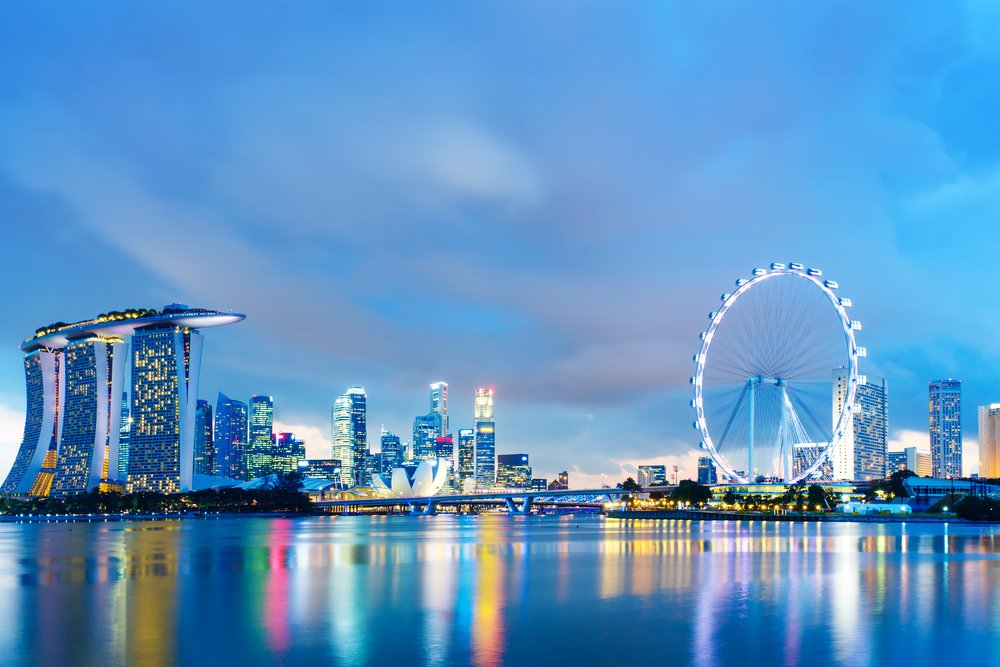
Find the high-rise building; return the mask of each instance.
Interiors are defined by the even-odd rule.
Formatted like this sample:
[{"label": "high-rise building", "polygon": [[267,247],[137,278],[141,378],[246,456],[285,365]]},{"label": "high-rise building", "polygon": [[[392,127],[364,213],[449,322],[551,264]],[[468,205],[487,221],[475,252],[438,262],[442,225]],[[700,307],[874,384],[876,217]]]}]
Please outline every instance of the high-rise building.
[{"label": "high-rise building", "polygon": [[333,458],[341,461],[341,473],[342,481],[349,486],[358,486],[364,483],[364,460],[368,450],[367,443],[366,408],[367,396],[363,387],[350,387],[335,402],[332,412],[333,450]]},{"label": "high-rise building", "polygon": [[979,474],[980,478],[996,479],[1000,477],[1000,402],[979,407]]},{"label": "high-rise building", "polygon": [[901,470],[909,470],[922,477],[930,477],[932,474],[932,467],[930,454],[915,447],[906,447],[903,451],[888,452],[887,457],[887,477],[894,472]]},{"label": "high-rise building", "polygon": [[119,425],[120,421],[120,397],[124,372],[124,345],[120,339],[92,337],[70,342],[63,350],[64,398],[61,408],[61,433],[57,456],[56,470],[51,489],[52,496],[63,496],[85,492],[100,486],[102,481],[112,477],[117,483]]},{"label": "high-rise building", "polygon": [[[799,476],[822,455],[828,443],[807,443],[795,443],[793,447],[793,476]],[[827,458],[808,479],[815,481],[830,481],[834,479],[834,464],[831,458]]]},{"label": "high-rise building", "polygon": [[129,434],[131,430],[132,420],[130,413],[130,404],[127,391],[123,391],[120,406],[119,443],[119,456],[118,475],[119,481],[124,480],[127,474],[129,443]]},{"label": "high-rise building", "polygon": [[532,491],[544,491],[547,489],[548,481],[546,478],[532,478],[530,487]]},{"label": "high-rise building", "polygon": [[456,471],[456,486],[459,491],[466,492],[474,490],[475,480],[475,433],[473,429],[459,429],[458,434],[458,449],[457,453],[458,461]]},{"label": "high-rise building", "polygon": [[956,380],[949,379],[929,382],[929,414],[930,448],[934,478],[961,478],[962,472],[961,383]]},{"label": "high-rise building", "polygon": [[568,489],[569,476],[567,471],[563,471],[556,476],[558,477],[550,483],[548,487],[549,490],[564,490]]},{"label": "high-rise building", "polygon": [[[24,342],[27,401],[25,435],[12,468],[0,491],[27,495],[70,494],[98,486],[114,488],[125,482],[127,491],[182,491],[190,489],[193,470],[194,417],[201,358],[201,336],[197,329],[242,321],[243,315],[170,304],[159,311],[143,310],[115,311],[72,324],[58,323],[40,328]],[[127,451],[119,451],[121,434],[130,416]],[[128,396],[128,411],[123,411],[120,396]]]},{"label": "high-rise building", "polygon": [[891,451],[887,453],[887,477],[894,472],[905,470],[907,469],[907,460],[906,452],[902,451]]},{"label": "high-rise building", "polygon": [[262,476],[280,473],[290,473],[300,470],[299,461],[305,460],[305,445],[304,441],[296,437],[294,433],[286,432],[280,432],[272,435],[272,441],[266,468],[261,468]]},{"label": "high-rise building", "polygon": [[213,429],[214,425],[211,405],[207,401],[199,399],[196,408],[195,417],[194,474],[215,476],[215,458]]},{"label": "high-rise building", "polygon": [[272,460],[273,456],[272,447],[274,443],[273,420],[273,400],[271,396],[261,395],[253,395],[249,402],[249,422],[246,461],[248,479],[252,479],[272,474],[273,469]]},{"label": "high-rise building", "polygon": [[451,435],[446,435],[448,436],[436,438],[435,444],[436,450],[436,459],[439,461],[447,461],[449,467],[445,483],[442,488],[451,491],[456,490],[455,475],[455,451],[454,440]]},{"label": "high-rise building", "polygon": [[440,430],[437,435],[440,437],[445,437],[450,433],[450,429],[448,415],[448,384],[444,382],[438,382],[430,385],[430,412],[440,416]]},{"label": "high-rise building", "polygon": [[342,478],[342,470],[341,461],[334,459],[301,459],[298,464],[298,469],[305,477],[313,479],[321,479],[340,482]]},{"label": "high-rise building", "polygon": [[441,428],[441,415],[433,412],[428,414],[419,416],[414,419],[413,430],[413,458],[418,461],[431,461],[437,457],[436,440],[440,436]]},{"label": "high-rise building", "polygon": [[393,469],[401,467],[405,457],[405,453],[399,437],[393,433],[382,429],[380,440],[381,448],[381,474],[390,475]]},{"label": "high-rise building", "polygon": [[666,466],[662,465],[638,465],[637,483],[643,488],[653,486],[662,486],[666,484]]},{"label": "high-rise building", "polygon": [[711,457],[699,457],[698,462],[698,483],[705,485],[718,484],[718,479],[717,469],[714,462]]},{"label": "high-rise building", "polygon": [[374,476],[380,473],[381,469],[381,454],[368,452],[365,457],[364,464],[364,475],[362,483],[364,485],[370,485]]},{"label": "high-rise building", "polygon": [[[877,480],[885,477],[888,436],[888,418],[887,385],[884,379],[869,377],[864,382],[858,385],[855,396],[855,410],[852,419],[848,420],[843,438],[833,451],[830,457],[833,478],[843,480]],[[835,369],[834,373],[833,412],[833,426],[838,422],[846,400],[848,377],[846,369]],[[794,452],[802,455],[805,450],[799,449]]]},{"label": "high-rise building", "polygon": [[491,489],[497,482],[497,464],[495,444],[494,399],[494,388],[477,388],[475,393],[474,412],[474,420],[475,476],[477,489],[483,491]]},{"label": "high-rise building", "polygon": [[215,453],[215,475],[243,481],[247,479],[245,460],[248,426],[248,404],[233,399],[220,392],[216,402],[214,443]]},{"label": "high-rise building", "polygon": [[506,489],[526,489],[530,487],[531,479],[531,470],[528,454],[501,454],[496,457],[497,465],[496,487]]}]

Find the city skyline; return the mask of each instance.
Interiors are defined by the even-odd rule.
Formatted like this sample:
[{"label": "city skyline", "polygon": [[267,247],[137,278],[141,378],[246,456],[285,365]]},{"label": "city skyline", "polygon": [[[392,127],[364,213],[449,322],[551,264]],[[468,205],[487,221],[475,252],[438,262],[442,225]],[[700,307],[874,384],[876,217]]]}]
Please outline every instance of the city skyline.
[{"label": "city skyline", "polygon": [[[363,383],[373,397],[370,419],[404,435],[423,408],[425,384],[443,378],[451,384],[450,415],[470,414],[467,388],[494,385],[504,397],[504,449],[531,452],[533,467],[550,472],[570,467],[584,480],[633,473],[639,463],[681,464],[693,475],[697,441],[689,430],[688,363],[707,314],[731,278],[772,261],[802,261],[835,275],[854,299],[871,354],[865,371],[891,385],[890,447],[927,446],[926,383],[938,377],[961,378],[967,410],[1000,401],[1000,357],[989,338],[1000,316],[988,308],[996,276],[993,225],[1000,157],[992,125],[996,13],[982,4],[955,5],[729,8],[720,22],[712,8],[538,9],[528,12],[456,6],[373,17],[339,8],[244,18],[253,40],[217,43],[229,30],[228,15],[211,7],[194,23],[152,6],[125,7],[117,18],[71,6],[59,20],[31,6],[4,7],[4,16],[37,29],[9,41],[0,134],[0,217],[7,221],[8,318],[0,323],[0,340],[17,341],[36,323],[86,316],[111,304],[210,303],[252,314],[224,345],[210,339],[201,398],[267,391],[285,409],[276,428],[303,434],[312,456],[322,456],[330,402],[348,385]],[[13,345],[0,348],[0,465],[10,466],[24,425],[23,363]],[[470,54],[468,36],[499,28],[519,36],[517,40],[487,40]],[[975,464],[977,420],[966,418],[963,449],[967,465]],[[191,46],[179,51],[150,36],[151,25]],[[827,58],[829,44],[839,44],[852,58]],[[582,64],[570,43],[594,45]],[[859,27],[847,38],[840,21]],[[755,48],[763,34],[774,47]]]}]

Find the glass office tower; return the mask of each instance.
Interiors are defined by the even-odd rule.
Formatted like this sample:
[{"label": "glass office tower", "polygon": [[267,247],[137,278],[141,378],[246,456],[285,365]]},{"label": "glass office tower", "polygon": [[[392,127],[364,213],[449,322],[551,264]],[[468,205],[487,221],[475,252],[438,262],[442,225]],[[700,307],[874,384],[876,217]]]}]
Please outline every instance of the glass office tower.
[{"label": "glass office tower", "polygon": [[197,403],[195,419],[194,474],[215,476],[214,427],[212,407],[207,401],[199,399]]},{"label": "glass office tower", "polygon": [[341,460],[341,480],[350,487],[364,484],[364,464],[367,448],[366,406],[367,398],[364,387],[351,387],[336,400],[332,410],[332,458]]},{"label": "glass office tower", "polygon": [[243,480],[247,479],[245,459],[248,425],[248,411],[247,404],[233,399],[220,392],[216,402],[214,443],[215,451],[215,474],[219,476]]},{"label": "glass office tower", "polygon": [[954,379],[929,382],[929,418],[930,446],[934,478],[961,478],[962,471],[961,382]]},{"label": "glass office tower", "polygon": [[247,464],[247,477],[252,479],[269,474],[272,470],[273,420],[273,402],[272,397],[254,395],[249,401],[249,425],[246,460]]},{"label": "glass office tower", "polygon": [[493,397],[494,393],[493,388],[478,388],[475,395],[474,408],[474,422],[475,476],[477,489],[483,491],[491,489],[496,483],[496,461],[494,407]]}]

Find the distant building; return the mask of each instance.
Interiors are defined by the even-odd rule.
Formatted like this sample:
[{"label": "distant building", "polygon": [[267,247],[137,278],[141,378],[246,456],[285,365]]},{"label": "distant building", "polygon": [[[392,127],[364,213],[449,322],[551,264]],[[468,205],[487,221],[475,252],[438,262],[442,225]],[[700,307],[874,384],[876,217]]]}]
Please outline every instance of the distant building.
[{"label": "distant building", "polygon": [[247,474],[250,479],[266,476],[273,473],[272,457],[272,447],[275,442],[273,428],[273,400],[271,396],[261,395],[253,395],[249,402],[249,426],[246,458]]},{"label": "distant building", "polygon": [[340,460],[342,465],[342,482],[350,486],[362,485],[365,480],[364,458],[368,450],[367,441],[366,408],[367,396],[363,387],[350,387],[335,402],[332,412],[332,458]]},{"label": "distant building", "polygon": [[930,450],[934,477],[948,479],[962,477],[961,381],[949,379],[929,382],[929,414]]},{"label": "distant building", "polygon": [[305,442],[289,432],[281,432],[273,434],[266,468],[262,468],[263,476],[279,473],[290,473],[300,470],[300,461],[305,460]]},{"label": "distant building", "polygon": [[448,384],[445,382],[438,382],[430,385],[430,413],[439,415],[440,419],[440,424],[438,433],[438,437],[446,437],[450,432],[450,428],[448,414]]},{"label": "distant building", "polygon": [[714,462],[711,457],[700,457],[698,460],[698,483],[705,485],[718,484],[718,479],[717,469]]},{"label": "distant building", "polygon": [[194,473],[200,475],[215,476],[215,457],[213,432],[214,426],[212,407],[207,401],[199,399],[196,406],[195,417]]},{"label": "distant building", "polygon": [[925,451],[919,450],[915,447],[908,447],[903,450],[895,452],[888,452],[887,458],[888,462],[887,478],[894,472],[901,470],[909,470],[922,477],[930,477],[933,471],[930,454]]},{"label": "distant building", "polygon": [[[793,475],[797,477],[804,473],[807,468],[814,463],[827,447],[827,443],[808,443],[794,443],[793,450]],[[834,479],[834,464],[832,458],[827,458],[808,479],[814,481],[830,481]]]},{"label": "distant building", "polygon": [[986,406],[979,406],[979,478],[1000,479],[1000,402]]},{"label": "distant building", "polygon": [[474,489],[475,479],[475,433],[473,429],[459,429],[458,435],[456,481],[457,489],[463,491],[470,491]]},{"label": "distant building", "polygon": [[127,391],[123,391],[121,401],[120,412],[119,435],[119,449],[118,480],[123,482],[126,478],[128,465],[129,439],[129,434],[131,429],[132,421],[129,411],[130,408],[128,395]]},{"label": "distant building", "polygon": [[532,478],[530,488],[534,491],[543,491],[547,490],[548,480],[544,478]]},{"label": "distant building", "polygon": [[303,459],[298,462],[298,469],[305,477],[313,479],[323,479],[337,481],[342,480],[342,468],[341,461],[334,459]]},{"label": "distant building", "polygon": [[490,388],[476,388],[474,407],[474,429],[475,469],[476,487],[480,490],[490,490],[497,482],[497,464],[495,434],[494,407],[494,390]]},{"label": "distant building", "polygon": [[453,437],[450,435],[443,437],[438,437],[435,442],[436,452],[436,459],[439,461],[447,461],[449,466],[444,487],[448,491],[457,489],[455,482],[455,450]]},{"label": "distant building", "polygon": [[666,485],[666,466],[662,465],[640,465],[638,468],[638,475],[637,483],[644,488],[654,486],[662,486]]},{"label": "distant building", "polygon": [[501,454],[496,457],[497,463],[497,472],[496,487],[504,489],[526,489],[530,487],[531,481],[531,468],[529,464],[529,458],[527,454]]},{"label": "distant building", "polygon": [[215,451],[215,476],[241,480],[247,480],[245,456],[248,427],[248,404],[233,399],[220,392],[216,402],[214,443]]},{"label": "distant building", "polygon": [[441,433],[442,425],[442,419],[439,413],[431,413],[415,417],[413,425],[413,441],[414,459],[418,461],[434,461],[437,457],[437,451],[436,442]]},{"label": "distant building", "polygon": [[548,490],[564,490],[568,489],[569,476],[567,471],[563,471],[557,475],[557,478],[552,481],[548,486]]},{"label": "distant building", "polygon": [[366,485],[370,484],[373,477],[381,472],[381,461],[382,455],[379,453],[373,453],[369,452],[365,457],[364,470],[364,484]]},{"label": "distant building", "polygon": [[380,460],[381,468],[380,472],[384,474],[391,475],[392,470],[399,467],[403,464],[405,456],[404,449],[399,437],[393,433],[382,429],[380,437],[381,455]]},{"label": "distant building", "polygon": [[[887,385],[884,379],[868,377],[864,384],[859,384],[855,396],[855,411],[852,419],[848,419],[843,438],[830,455],[832,466],[832,479],[843,480],[876,480],[886,477],[886,458],[888,438],[888,418]],[[848,378],[847,369],[836,369],[834,373],[833,424],[837,423],[845,403]],[[813,478],[828,479],[824,471]],[[802,455],[807,450],[799,450]]]}]

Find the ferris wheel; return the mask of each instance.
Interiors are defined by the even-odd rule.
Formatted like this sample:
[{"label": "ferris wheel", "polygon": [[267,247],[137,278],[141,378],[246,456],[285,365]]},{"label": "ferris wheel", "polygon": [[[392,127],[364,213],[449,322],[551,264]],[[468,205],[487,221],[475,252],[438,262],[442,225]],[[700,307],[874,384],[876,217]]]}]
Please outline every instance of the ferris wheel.
[{"label": "ferris wheel", "polygon": [[855,338],[862,325],[848,316],[851,300],[837,295],[838,283],[823,277],[822,271],[796,263],[772,263],[769,269],[755,269],[751,277],[737,280],[734,292],[722,294],[720,308],[709,314],[710,325],[701,335],[701,349],[694,357],[696,370],[691,382],[694,387],[695,428],[700,431],[701,443],[729,481],[746,484],[757,481],[794,483],[813,476],[828,479],[835,475],[832,456],[852,425],[851,418],[858,386],[867,380],[858,372],[858,359],[867,355]]}]

